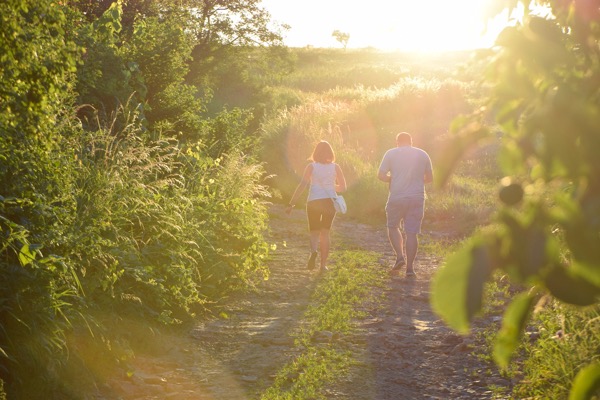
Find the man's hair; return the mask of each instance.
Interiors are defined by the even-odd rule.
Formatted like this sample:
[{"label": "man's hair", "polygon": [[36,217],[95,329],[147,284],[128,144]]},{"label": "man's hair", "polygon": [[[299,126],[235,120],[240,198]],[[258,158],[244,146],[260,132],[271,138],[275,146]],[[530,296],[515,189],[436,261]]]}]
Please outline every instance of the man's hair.
[{"label": "man's hair", "polygon": [[316,146],[310,158],[310,160],[320,163],[331,163],[335,161],[335,155],[333,150],[330,144],[326,141],[320,141]]},{"label": "man's hair", "polygon": [[412,138],[410,134],[406,132],[400,132],[402,133],[398,133],[396,137],[396,141],[397,145],[411,145],[412,147]]}]

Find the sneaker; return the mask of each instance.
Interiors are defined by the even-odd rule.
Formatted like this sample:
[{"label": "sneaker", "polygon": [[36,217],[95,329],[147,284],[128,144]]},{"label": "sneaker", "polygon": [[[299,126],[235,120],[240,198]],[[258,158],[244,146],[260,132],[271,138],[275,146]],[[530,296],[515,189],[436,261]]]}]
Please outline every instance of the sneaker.
[{"label": "sneaker", "polygon": [[405,260],[403,259],[398,261],[397,261],[395,265],[389,270],[390,275],[394,275],[399,273],[399,272],[406,264]]},{"label": "sneaker", "polygon": [[307,269],[311,270],[315,268],[317,254],[316,250],[315,252],[312,252],[308,261]]},{"label": "sneaker", "polygon": [[411,270],[406,272],[406,277],[409,278],[415,278],[417,275],[414,270]]}]

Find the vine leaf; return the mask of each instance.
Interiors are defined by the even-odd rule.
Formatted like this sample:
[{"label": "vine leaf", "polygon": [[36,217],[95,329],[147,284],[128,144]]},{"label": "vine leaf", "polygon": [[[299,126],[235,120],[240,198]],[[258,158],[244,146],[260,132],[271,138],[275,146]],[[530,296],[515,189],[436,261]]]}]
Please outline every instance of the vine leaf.
[{"label": "vine leaf", "polygon": [[511,358],[519,343],[523,331],[528,320],[536,299],[536,295],[529,293],[521,293],[514,298],[507,308],[504,315],[501,328],[494,345],[494,358],[497,364],[502,368],[506,368]]},{"label": "vine leaf", "polygon": [[584,400],[591,399],[594,394],[600,389],[600,362],[596,362],[585,367],[579,371],[575,377],[569,396],[569,400]]},{"label": "vine leaf", "polygon": [[40,245],[32,244],[26,244],[20,249],[18,257],[20,264],[24,267],[31,263],[36,259],[36,255],[41,247]]},{"label": "vine leaf", "polygon": [[580,306],[588,306],[596,303],[600,297],[600,288],[589,281],[575,274],[570,270],[563,267],[557,266],[549,272],[545,279],[545,284],[549,291],[558,299],[564,302]]},{"label": "vine leaf", "polygon": [[464,247],[449,257],[446,264],[437,271],[432,282],[432,297],[431,301],[433,309],[444,319],[449,326],[459,332],[464,333],[468,332],[472,318],[481,308],[484,286],[491,272],[491,263],[488,254],[488,249],[481,239],[475,239],[471,244]]}]

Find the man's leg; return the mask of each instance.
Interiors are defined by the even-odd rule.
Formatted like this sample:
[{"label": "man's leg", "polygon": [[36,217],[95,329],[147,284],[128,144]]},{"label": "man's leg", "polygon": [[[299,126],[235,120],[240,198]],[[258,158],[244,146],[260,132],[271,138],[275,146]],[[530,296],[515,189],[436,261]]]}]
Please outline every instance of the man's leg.
[{"label": "man's leg", "polygon": [[401,265],[405,262],[406,258],[404,251],[404,242],[402,234],[399,228],[388,227],[388,235],[389,241],[395,253],[396,257],[396,261],[395,265]]},{"label": "man's leg", "polygon": [[418,249],[418,234],[421,230],[421,225],[424,214],[424,200],[417,198],[409,200],[410,208],[406,216],[405,222],[406,240],[407,268],[406,272],[408,276],[414,276],[415,273],[414,268],[414,263]]},{"label": "man's leg", "polygon": [[406,232],[406,250],[407,260],[406,258],[407,264],[407,273],[414,273],[414,265],[413,265],[418,249],[418,238],[416,233],[410,233]]}]

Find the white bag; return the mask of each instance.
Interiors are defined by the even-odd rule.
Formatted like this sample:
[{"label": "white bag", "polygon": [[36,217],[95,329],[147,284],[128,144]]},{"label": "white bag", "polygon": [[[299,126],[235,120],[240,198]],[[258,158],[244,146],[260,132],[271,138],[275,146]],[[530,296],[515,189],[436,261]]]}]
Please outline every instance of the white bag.
[{"label": "white bag", "polygon": [[340,195],[336,196],[337,197],[332,198],[335,210],[340,213],[345,214],[347,211],[347,206],[344,197]]}]

